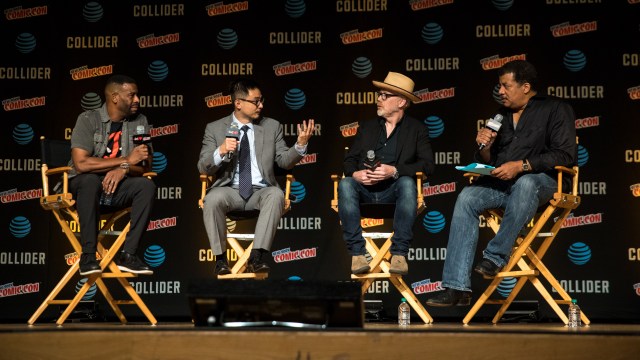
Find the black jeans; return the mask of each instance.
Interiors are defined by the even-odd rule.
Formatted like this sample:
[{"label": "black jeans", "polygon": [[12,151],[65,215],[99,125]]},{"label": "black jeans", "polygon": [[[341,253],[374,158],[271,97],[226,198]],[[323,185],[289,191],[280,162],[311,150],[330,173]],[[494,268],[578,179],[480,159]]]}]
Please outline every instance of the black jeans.
[{"label": "black jeans", "polygon": [[113,195],[112,206],[108,208],[101,207],[99,202],[102,191],[102,176],[95,174],[81,174],[70,179],[69,190],[76,201],[76,208],[79,216],[82,253],[95,253],[97,249],[97,243],[98,229],[101,210],[107,211],[131,206],[131,223],[130,230],[126,237],[122,250],[135,255],[140,240],[147,228],[156,191],[156,183],[145,177],[127,177],[121,181]]}]

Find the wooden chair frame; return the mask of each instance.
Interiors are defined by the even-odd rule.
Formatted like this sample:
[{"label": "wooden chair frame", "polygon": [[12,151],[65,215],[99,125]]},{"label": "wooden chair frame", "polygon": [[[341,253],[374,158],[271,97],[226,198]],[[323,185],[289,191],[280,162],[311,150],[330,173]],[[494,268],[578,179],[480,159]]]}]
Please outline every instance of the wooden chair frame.
[{"label": "wooden chair frame", "polygon": [[[497,304],[501,306],[491,322],[496,324],[502,317],[526,283],[531,282],[534,287],[551,307],[565,325],[569,322],[565,312],[558,305],[569,305],[572,299],[542,261],[543,256],[545,255],[569,214],[580,205],[581,200],[578,194],[578,181],[579,169],[576,165],[572,168],[556,166],[558,189],[543,212],[538,217],[534,218],[533,224],[525,234],[518,236],[508,263],[495,277],[464,318],[463,323],[467,325],[484,304]],[[499,300],[489,299],[502,280],[507,277],[513,277],[518,279],[516,284],[507,298]],[[487,222],[492,230],[497,233],[503,213],[501,209],[491,209],[484,212]],[[563,175],[572,177],[572,188],[570,193],[563,193],[562,184]],[[544,278],[558,294],[561,299],[555,299],[544,286],[540,278]],[[547,232],[542,232],[546,224],[557,213],[556,221]],[[583,311],[581,317],[583,323],[588,325],[590,321]],[[532,246],[536,239],[542,239],[536,251]],[[472,174],[464,174],[472,180],[478,175]]]},{"label": "wooden chair frame", "polygon": [[[393,233],[374,233],[362,232],[366,248],[372,259],[369,263],[370,269],[369,273],[359,274],[352,274],[350,278],[360,280],[362,284],[362,295],[366,293],[372,283],[378,280],[388,279],[406,300],[423,321],[426,325],[432,323],[433,319],[417,298],[411,289],[403,280],[402,275],[389,273],[391,256],[390,250]],[[421,171],[416,174],[417,200],[417,214],[419,214],[426,208],[423,195],[422,186],[423,180],[426,178]],[[331,175],[333,186],[333,198],[331,201],[331,206],[334,211],[338,212],[338,187],[341,177],[337,175]],[[376,245],[379,239],[384,239],[381,246]]]},{"label": "wooden chair frame", "polygon": [[[231,273],[226,275],[217,275],[217,279],[256,279],[260,280],[268,278],[268,273],[245,273],[252,248],[255,234],[235,234],[227,231],[227,244],[236,252],[238,259],[235,264],[231,267]],[[198,201],[198,207],[202,210],[207,190],[215,180],[214,176],[200,174],[201,191],[201,195]],[[291,184],[295,180],[292,174],[286,174],[284,202],[284,210],[283,215],[287,213],[291,208],[291,202],[290,198],[291,192]],[[239,221],[255,218],[259,215],[259,211],[235,211],[227,214],[227,217],[232,220]],[[239,243],[242,241],[250,241],[249,246],[244,246]]]},{"label": "wooden chair frame", "polygon": [[[77,274],[79,269],[79,259],[73,264],[48,295],[28,321],[28,325],[33,325],[49,305],[68,305],[56,321],[56,325],[62,325],[91,287],[95,283],[105,299],[121,322],[125,325],[128,321],[118,305],[137,305],[152,325],[157,325],[157,321],[146,305],[130,284],[126,278],[136,278],[137,274],[122,272],[113,261],[115,256],[123,244],[131,226],[129,221],[121,231],[111,230],[118,220],[131,212],[130,206],[105,215],[106,221],[100,230],[97,241],[97,252],[100,258],[101,274],[92,274],[87,276],[87,280],[72,299],[59,299],[58,296],[61,292]],[[63,232],[77,255],[82,253],[82,248],[80,242],[67,223],[67,218],[79,224],[79,219],[72,194],[68,192],[68,176],[71,168],[67,166],[61,166],[49,168],[45,146],[53,141],[41,137],[42,151],[42,158],[41,173],[43,188],[43,195],[40,199],[40,204],[42,208],[53,213]],[[118,300],[114,298],[103,280],[107,278],[116,279],[131,299]],[[50,190],[50,181],[52,176],[61,177],[62,187],[62,192],[58,194],[52,194]],[[108,249],[104,242],[109,237],[117,237]],[[151,178],[157,174],[147,173],[143,175]]]}]

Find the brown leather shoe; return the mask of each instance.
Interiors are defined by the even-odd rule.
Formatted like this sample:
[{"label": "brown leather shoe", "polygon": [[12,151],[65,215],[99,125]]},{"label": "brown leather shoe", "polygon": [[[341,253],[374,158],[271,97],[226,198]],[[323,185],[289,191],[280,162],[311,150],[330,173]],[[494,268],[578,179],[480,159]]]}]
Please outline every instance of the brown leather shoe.
[{"label": "brown leather shoe", "polygon": [[483,259],[474,269],[474,271],[482,275],[486,279],[493,279],[500,271],[501,267],[495,264],[491,261],[487,259]]},{"label": "brown leather shoe", "polygon": [[405,256],[399,255],[393,255],[391,258],[391,262],[389,272],[392,273],[397,274],[404,275],[408,274],[408,265],[406,261]]},{"label": "brown leather shoe", "polygon": [[352,274],[361,274],[366,273],[370,271],[370,268],[366,258],[364,255],[358,255],[356,256],[352,256],[352,263],[351,270]]}]

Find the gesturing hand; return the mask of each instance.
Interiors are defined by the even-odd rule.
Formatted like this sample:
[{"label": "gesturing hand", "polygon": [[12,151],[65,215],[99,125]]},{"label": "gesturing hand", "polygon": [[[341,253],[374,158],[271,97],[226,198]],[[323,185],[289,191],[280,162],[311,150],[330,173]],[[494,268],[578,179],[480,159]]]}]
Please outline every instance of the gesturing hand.
[{"label": "gesturing hand", "polygon": [[307,145],[309,140],[313,133],[315,129],[314,119],[309,119],[308,122],[304,119],[302,124],[297,124],[298,135],[297,142],[298,145],[303,146]]}]

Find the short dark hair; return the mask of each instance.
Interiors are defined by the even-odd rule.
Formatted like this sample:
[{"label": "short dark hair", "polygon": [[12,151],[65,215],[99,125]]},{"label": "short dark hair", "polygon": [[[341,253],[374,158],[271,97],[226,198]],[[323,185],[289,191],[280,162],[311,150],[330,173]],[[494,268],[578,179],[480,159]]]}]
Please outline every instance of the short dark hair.
[{"label": "short dark hair", "polygon": [[106,86],[108,86],[111,84],[115,84],[122,85],[126,83],[133,84],[137,84],[136,80],[126,75],[118,74],[114,75],[112,75],[107,81]]},{"label": "short dark hair", "polygon": [[514,79],[517,83],[521,85],[525,83],[529,83],[532,90],[537,91],[538,80],[537,77],[537,72],[534,66],[529,62],[525,60],[514,60],[504,64],[499,70],[498,76],[502,76],[509,73],[514,73]]},{"label": "short dark hair", "polygon": [[249,79],[245,78],[241,78],[234,81],[230,83],[229,90],[231,97],[231,102],[235,101],[235,99],[240,98],[245,98],[249,95],[249,91],[255,89],[260,89],[260,85],[256,81]]}]

